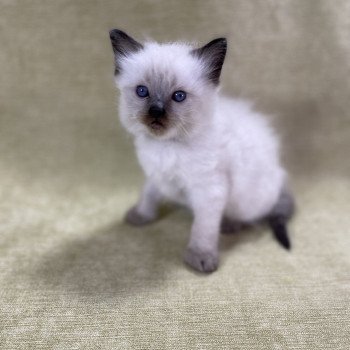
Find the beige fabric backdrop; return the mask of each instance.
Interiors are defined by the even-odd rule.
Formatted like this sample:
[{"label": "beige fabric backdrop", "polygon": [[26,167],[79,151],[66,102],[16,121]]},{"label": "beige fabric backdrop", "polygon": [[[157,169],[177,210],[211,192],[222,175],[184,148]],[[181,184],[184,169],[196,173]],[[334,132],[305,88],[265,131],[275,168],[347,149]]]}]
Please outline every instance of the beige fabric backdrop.
[{"label": "beige fabric backdrop", "polygon": [[[167,1],[30,1],[0,0],[0,345],[1,349],[344,349],[350,348],[350,161],[350,2],[345,0]],[[209,276],[198,275],[186,268],[181,261],[191,222],[190,215],[184,211],[169,211],[158,223],[140,230],[122,224],[123,213],[136,200],[142,177],[133,152],[131,141],[119,126],[112,78],[113,66],[108,30],[115,27],[122,28],[140,40],[147,37],[163,41],[182,39],[204,43],[218,36],[228,36],[229,49],[222,77],[224,93],[252,98],[260,109],[273,115],[275,124],[283,138],[285,164],[290,169],[300,211],[291,225],[294,248],[290,254],[280,249],[267,230],[261,228],[222,238],[220,270]]]}]

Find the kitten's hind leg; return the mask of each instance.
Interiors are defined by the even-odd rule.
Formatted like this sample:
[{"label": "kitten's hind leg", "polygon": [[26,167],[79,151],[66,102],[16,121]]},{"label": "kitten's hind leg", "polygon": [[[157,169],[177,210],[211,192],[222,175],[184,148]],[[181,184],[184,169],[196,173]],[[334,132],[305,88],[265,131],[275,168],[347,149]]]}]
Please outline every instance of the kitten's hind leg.
[{"label": "kitten's hind leg", "polygon": [[289,219],[293,216],[295,209],[295,205],[293,197],[287,189],[283,189],[277,202],[273,208],[270,214],[267,218],[268,223],[271,228],[274,235],[277,240],[282,246],[288,250],[292,247],[288,235],[287,223]]},{"label": "kitten's hind leg", "polygon": [[144,186],[144,187],[139,200],[137,204],[130,209],[127,213],[125,217],[125,221],[132,225],[137,226],[141,226],[153,222],[157,218],[159,205],[162,199],[161,195],[157,188],[148,180]]}]

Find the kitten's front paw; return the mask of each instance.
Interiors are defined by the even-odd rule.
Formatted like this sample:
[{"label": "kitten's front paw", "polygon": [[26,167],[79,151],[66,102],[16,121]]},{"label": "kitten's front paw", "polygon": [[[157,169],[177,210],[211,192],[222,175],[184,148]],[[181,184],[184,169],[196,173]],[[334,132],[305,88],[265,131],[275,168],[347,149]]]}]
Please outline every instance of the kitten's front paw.
[{"label": "kitten's front paw", "polygon": [[155,218],[147,217],[139,213],[136,206],[135,206],[128,210],[128,211],[125,216],[125,221],[131,225],[136,226],[142,226],[147,224],[153,222]]},{"label": "kitten's front paw", "polygon": [[218,256],[218,251],[203,251],[199,249],[195,248],[187,247],[184,258],[185,262],[193,268],[201,272],[212,272],[216,270],[218,266],[219,261]]}]

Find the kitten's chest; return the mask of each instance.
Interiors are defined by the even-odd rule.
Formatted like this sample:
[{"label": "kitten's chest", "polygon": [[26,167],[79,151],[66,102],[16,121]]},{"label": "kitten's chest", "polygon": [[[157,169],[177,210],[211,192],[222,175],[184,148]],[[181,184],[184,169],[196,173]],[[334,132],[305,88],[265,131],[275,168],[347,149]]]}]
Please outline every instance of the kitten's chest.
[{"label": "kitten's chest", "polygon": [[185,148],[179,147],[175,147],[171,145],[163,144],[155,145],[149,144],[147,145],[137,145],[137,153],[139,161],[147,177],[151,179],[155,183],[162,193],[168,197],[176,200],[183,201],[190,183],[194,175],[194,170],[191,166],[191,159],[194,157]]},{"label": "kitten's chest", "polygon": [[149,145],[141,147],[137,147],[137,154],[140,163],[147,176],[159,181],[164,182],[168,181],[173,183],[181,181],[183,175],[187,168],[188,162],[188,156],[185,151],[165,145]]}]

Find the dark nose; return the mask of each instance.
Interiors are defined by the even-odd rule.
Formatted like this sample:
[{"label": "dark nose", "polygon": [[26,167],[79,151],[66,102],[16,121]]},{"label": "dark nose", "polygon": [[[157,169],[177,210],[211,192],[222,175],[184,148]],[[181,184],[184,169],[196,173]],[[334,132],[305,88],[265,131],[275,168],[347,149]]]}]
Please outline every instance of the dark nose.
[{"label": "dark nose", "polygon": [[165,109],[161,107],[154,105],[150,107],[148,112],[151,117],[158,118],[164,117],[165,113]]}]

